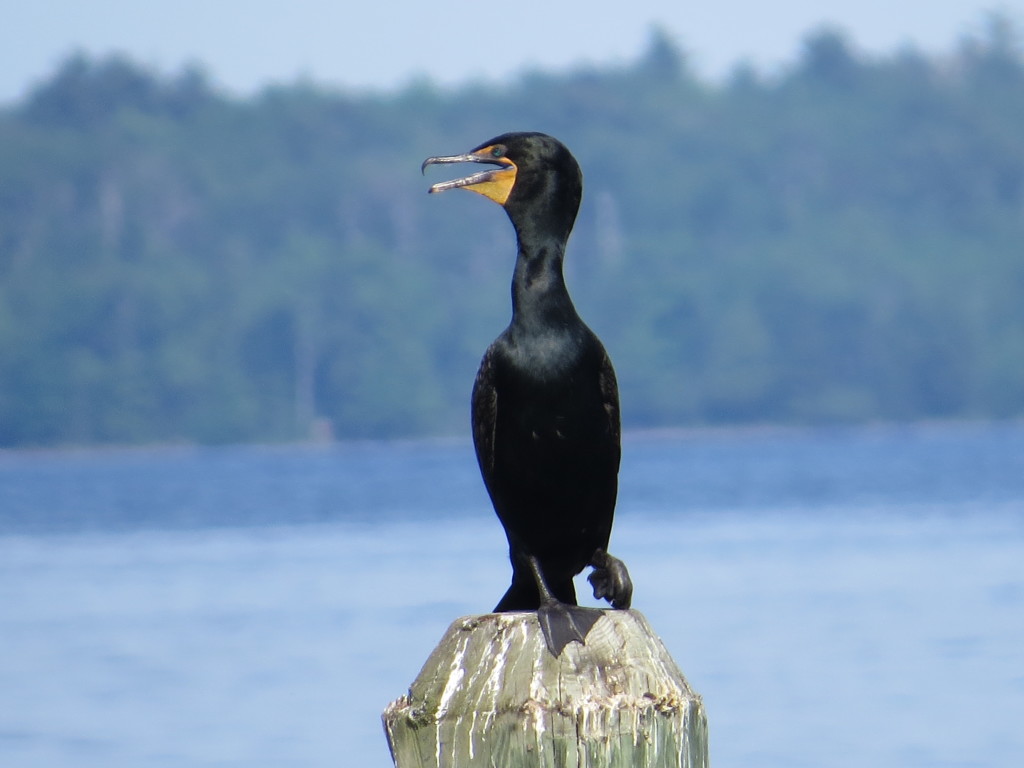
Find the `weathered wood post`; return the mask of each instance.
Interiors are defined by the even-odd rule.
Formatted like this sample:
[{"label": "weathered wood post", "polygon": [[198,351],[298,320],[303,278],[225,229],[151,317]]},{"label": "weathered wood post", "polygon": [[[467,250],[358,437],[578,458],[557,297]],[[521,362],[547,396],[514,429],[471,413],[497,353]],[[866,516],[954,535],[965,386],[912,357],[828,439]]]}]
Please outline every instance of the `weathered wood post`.
[{"label": "weathered wood post", "polygon": [[393,760],[398,768],[708,768],[707,723],[703,705],[642,615],[638,611],[608,610],[588,634],[585,645],[570,643],[557,659],[546,648],[535,612],[507,613],[465,617],[454,621],[427,661],[408,694],[389,704],[382,717]]}]

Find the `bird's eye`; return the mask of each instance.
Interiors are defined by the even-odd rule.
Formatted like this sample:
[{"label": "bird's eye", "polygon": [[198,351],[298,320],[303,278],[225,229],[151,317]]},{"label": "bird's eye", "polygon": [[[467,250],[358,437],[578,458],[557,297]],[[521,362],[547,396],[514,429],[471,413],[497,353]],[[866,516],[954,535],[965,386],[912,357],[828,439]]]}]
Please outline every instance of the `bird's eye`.
[{"label": "bird's eye", "polygon": [[492,157],[497,158],[504,156],[506,149],[502,146],[495,146],[491,151]]}]

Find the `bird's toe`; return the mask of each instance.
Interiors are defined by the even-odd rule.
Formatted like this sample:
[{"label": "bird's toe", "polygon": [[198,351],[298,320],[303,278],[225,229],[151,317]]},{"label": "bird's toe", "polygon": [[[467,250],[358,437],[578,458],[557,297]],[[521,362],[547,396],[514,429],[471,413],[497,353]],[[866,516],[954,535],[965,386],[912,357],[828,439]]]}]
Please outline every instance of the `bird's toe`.
[{"label": "bird's toe", "polygon": [[633,587],[627,568],[623,562],[600,549],[594,560],[595,569],[587,577],[593,588],[595,599],[606,599],[615,609],[625,609],[630,607]]}]

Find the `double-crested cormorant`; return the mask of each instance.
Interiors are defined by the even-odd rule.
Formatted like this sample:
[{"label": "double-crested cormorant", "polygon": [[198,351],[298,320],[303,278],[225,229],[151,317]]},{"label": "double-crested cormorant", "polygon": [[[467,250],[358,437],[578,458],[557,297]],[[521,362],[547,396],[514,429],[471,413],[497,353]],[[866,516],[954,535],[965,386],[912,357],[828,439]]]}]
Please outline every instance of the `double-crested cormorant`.
[{"label": "double-crested cormorant", "polygon": [[633,588],[624,563],[606,553],[616,500],[620,447],[620,424],[617,385],[612,365],[599,338],[579,319],[563,279],[563,257],[582,197],[582,173],[574,157],[558,140],[540,133],[506,133],[482,144],[465,155],[428,158],[423,164],[474,162],[496,166],[462,178],[432,185],[430,193],[459,187],[478,192],[503,206],[515,228],[518,250],[512,285],[512,320],[484,354],[472,394],[472,428],[477,457],[490,498],[507,534],[513,571],[512,582],[495,611],[537,610],[548,647],[556,657],[571,640],[582,642],[601,612],[577,607],[573,577],[589,565],[595,568],[589,577],[596,598],[605,598],[616,608],[629,608]]}]

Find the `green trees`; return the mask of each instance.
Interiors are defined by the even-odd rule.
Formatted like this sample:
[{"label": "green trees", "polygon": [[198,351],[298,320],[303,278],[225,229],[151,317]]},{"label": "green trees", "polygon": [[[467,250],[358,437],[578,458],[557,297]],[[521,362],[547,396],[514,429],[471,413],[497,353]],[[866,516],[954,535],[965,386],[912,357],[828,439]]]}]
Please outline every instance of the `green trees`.
[{"label": "green trees", "polygon": [[701,83],[664,33],[654,33],[649,51],[632,65],[554,75],[534,73],[508,85],[474,86],[447,94],[420,82],[394,94],[354,96],[300,84],[235,101],[213,91],[198,69],[164,79],[126,60],[73,57],[23,102],[0,111],[0,446],[180,440],[224,441],[302,438],[330,422],[337,437],[464,432],[469,388],[480,353],[507,321],[513,235],[500,209],[468,194],[430,200],[418,169],[423,156],[460,151],[504,130],[541,129],[566,140],[584,167],[587,193],[566,263],[570,287],[582,314],[605,341],[618,367],[627,426],[760,421],[835,421],[948,417],[1020,417],[1024,410],[1024,69],[1015,29],[996,16],[983,36],[934,62],[910,50],[868,61],[837,31],[812,34],[792,71],[770,80],[742,67],[724,84]]}]

